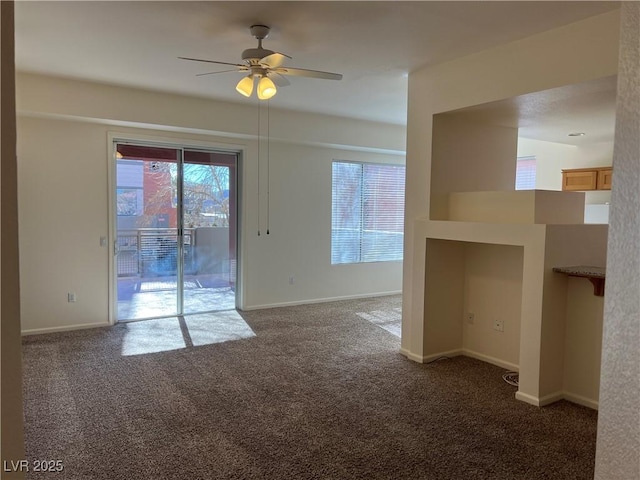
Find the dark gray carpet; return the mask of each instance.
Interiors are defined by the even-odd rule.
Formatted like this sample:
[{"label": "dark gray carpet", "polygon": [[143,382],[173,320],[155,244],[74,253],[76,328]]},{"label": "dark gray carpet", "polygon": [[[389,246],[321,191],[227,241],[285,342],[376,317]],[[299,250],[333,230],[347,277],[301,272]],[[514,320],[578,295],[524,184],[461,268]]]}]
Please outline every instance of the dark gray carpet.
[{"label": "dark gray carpet", "polygon": [[65,468],[61,474],[29,474],[28,479],[457,479],[589,479],[593,476],[597,412],[562,401],[541,409],[514,400],[515,388],[502,381],[503,369],[463,357],[422,365],[409,361],[399,354],[399,338],[364,318],[398,318],[399,296],[242,313],[255,337],[128,357],[121,354],[127,326],[28,337],[24,339],[24,386],[27,459],[61,459]]}]

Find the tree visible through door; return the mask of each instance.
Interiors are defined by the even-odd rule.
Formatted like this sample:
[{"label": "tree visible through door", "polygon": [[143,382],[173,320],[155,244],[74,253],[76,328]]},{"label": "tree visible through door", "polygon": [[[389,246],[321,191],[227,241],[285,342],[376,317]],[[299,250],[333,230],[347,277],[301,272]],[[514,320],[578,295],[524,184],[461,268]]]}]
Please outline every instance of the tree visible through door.
[{"label": "tree visible through door", "polygon": [[117,235],[116,260],[117,282],[117,319],[123,321],[235,308],[236,230],[236,153],[118,143],[116,147],[116,213]]}]

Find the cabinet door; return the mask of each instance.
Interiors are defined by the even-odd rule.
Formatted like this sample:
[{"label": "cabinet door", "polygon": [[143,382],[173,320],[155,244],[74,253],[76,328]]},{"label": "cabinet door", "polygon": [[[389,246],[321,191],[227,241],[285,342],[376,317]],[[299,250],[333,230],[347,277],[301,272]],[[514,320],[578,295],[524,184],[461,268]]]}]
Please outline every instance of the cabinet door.
[{"label": "cabinet door", "polygon": [[610,190],[612,182],[612,169],[604,169],[598,171],[597,180],[597,190]]},{"label": "cabinet door", "polygon": [[565,171],[562,173],[563,177],[563,182],[562,189],[566,191],[574,191],[595,190],[597,185],[597,170],[586,170],[584,171]]}]

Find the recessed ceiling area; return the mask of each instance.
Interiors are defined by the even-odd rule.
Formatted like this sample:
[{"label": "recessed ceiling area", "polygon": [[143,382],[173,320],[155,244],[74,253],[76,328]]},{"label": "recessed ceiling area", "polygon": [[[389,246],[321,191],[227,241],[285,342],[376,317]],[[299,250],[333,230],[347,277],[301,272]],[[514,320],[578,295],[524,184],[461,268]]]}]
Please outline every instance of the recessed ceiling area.
[{"label": "recessed ceiling area", "polygon": [[138,1],[92,2],[74,1],[24,1],[15,4],[16,68],[20,71],[245,103],[257,100],[241,97],[234,89],[242,75],[231,73],[195,76],[215,70],[206,65],[177,59],[182,56],[238,63],[243,49],[255,47],[255,39],[249,34],[249,26],[258,23],[273,27],[264,47],[292,56],[287,66],[341,73],[345,77],[340,81],[328,81],[309,78],[291,78],[291,85],[280,89],[271,102],[273,107],[349,117],[396,124],[406,124],[407,94],[407,74],[426,65],[438,63],[574,22],[618,8],[619,2],[519,2],[360,1],[356,2],[218,1],[201,2],[179,1],[154,2]]},{"label": "recessed ceiling area", "polygon": [[[585,82],[536,92],[512,98],[466,108],[444,114],[455,115],[464,120],[516,128],[520,137],[572,145],[583,145],[613,141],[615,125],[615,111],[617,76],[612,76]],[[585,135],[569,135],[579,132]]]}]

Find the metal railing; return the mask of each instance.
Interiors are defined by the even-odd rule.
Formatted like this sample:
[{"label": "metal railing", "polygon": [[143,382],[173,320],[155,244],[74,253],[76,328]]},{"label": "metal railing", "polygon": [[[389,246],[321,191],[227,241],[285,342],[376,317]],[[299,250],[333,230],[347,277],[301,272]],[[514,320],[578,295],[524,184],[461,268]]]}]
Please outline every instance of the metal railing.
[{"label": "metal railing", "polygon": [[[119,230],[117,236],[117,277],[138,276],[165,276],[176,275],[177,271],[178,239],[178,229],[165,229],[141,228],[130,230]],[[184,229],[183,242],[184,272],[188,274],[194,272],[195,268],[193,243],[194,237],[194,229]]]}]

